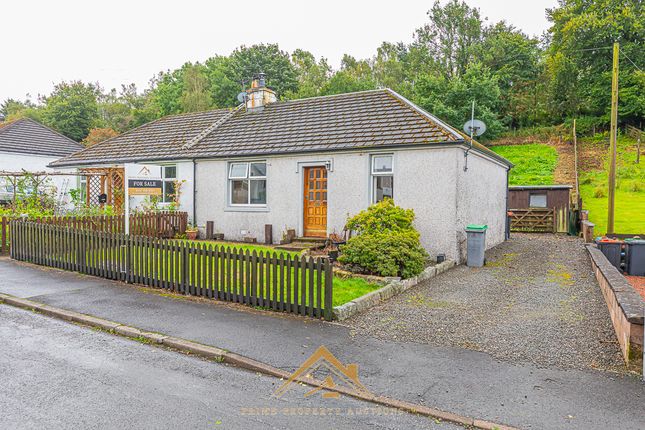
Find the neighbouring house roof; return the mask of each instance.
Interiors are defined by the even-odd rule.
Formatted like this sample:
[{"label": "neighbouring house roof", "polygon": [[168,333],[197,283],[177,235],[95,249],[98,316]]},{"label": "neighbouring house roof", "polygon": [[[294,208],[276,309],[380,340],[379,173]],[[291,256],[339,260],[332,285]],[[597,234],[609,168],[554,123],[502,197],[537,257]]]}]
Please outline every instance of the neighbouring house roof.
[{"label": "neighbouring house roof", "polygon": [[51,129],[29,118],[24,118],[5,124],[0,124],[0,152],[7,152],[34,155],[67,156],[83,149],[82,145]]},{"label": "neighbouring house roof", "polygon": [[[51,166],[60,166],[204,158],[221,158],[314,152],[328,152],[357,149],[391,148],[401,146],[440,144],[465,144],[464,137],[454,129],[391,90],[384,89],[272,103],[259,112],[237,111],[194,144],[181,148],[201,132],[230,113],[229,109],[168,116],[144,125],[54,162]],[[475,142],[475,148],[509,165],[508,161]]]}]

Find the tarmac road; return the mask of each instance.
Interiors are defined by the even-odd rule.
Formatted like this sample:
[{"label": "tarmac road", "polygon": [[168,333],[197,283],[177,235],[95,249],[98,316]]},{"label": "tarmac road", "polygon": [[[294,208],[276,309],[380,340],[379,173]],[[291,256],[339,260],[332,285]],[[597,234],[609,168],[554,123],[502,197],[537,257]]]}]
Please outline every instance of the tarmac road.
[{"label": "tarmac road", "polygon": [[[5,430],[34,428],[121,429],[205,428],[213,429],[334,428],[404,429],[415,428],[453,429],[458,427],[444,423],[437,424],[431,419],[391,411],[349,398],[322,399],[319,394],[303,398],[309,387],[296,386],[279,399],[271,396],[282,381],[218,363],[208,361],[53,319],[28,311],[0,304],[0,428]],[[322,408],[326,415],[311,415]],[[262,414],[259,408],[267,408]]]}]

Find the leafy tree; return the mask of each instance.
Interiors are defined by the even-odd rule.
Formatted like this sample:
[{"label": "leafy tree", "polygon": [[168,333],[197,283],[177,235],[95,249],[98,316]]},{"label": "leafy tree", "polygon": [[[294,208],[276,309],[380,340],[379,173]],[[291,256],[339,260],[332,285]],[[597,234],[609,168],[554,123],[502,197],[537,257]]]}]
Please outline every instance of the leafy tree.
[{"label": "leafy tree", "polygon": [[549,31],[550,43],[548,50],[549,80],[555,115],[554,121],[578,114],[609,117],[611,96],[612,46],[614,41],[619,41],[622,54],[620,61],[620,91],[619,96],[622,114],[620,120],[630,122],[636,122],[643,117],[642,103],[639,97],[633,97],[642,87],[635,68],[631,61],[642,67],[645,62],[645,51],[642,44],[645,39],[645,13],[643,2],[639,0],[559,0],[559,7],[547,10],[547,15],[552,24]]},{"label": "leafy tree", "polygon": [[94,84],[86,84],[80,81],[62,82],[56,85],[50,96],[43,98],[44,106],[42,117],[46,125],[50,126],[73,140],[80,141],[84,138],[99,119],[98,104],[97,99],[99,91]]},{"label": "leafy tree", "polygon": [[231,67],[231,62],[228,57],[220,56],[216,56],[208,59],[205,63],[209,83],[211,96],[214,106],[218,108],[233,107],[240,103],[237,100],[237,94],[242,90],[241,82],[236,82]]},{"label": "leafy tree", "polygon": [[209,109],[212,105],[211,97],[208,91],[209,87],[209,83],[205,71],[205,67],[195,64],[185,68],[183,78],[184,84],[181,99],[181,104],[183,112],[197,112]]},{"label": "leafy tree", "polygon": [[498,116],[498,110],[500,102],[500,89],[496,78],[488,68],[479,63],[473,63],[467,69],[463,76],[450,79],[442,75],[425,75],[420,78],[415,87],[415,101],[425,109],[441,118],[457,129],[461,129],[463,124],[471,118],[471,103],[474,99],[476,103],[475,117],[487,123],[487,133],[481,138],[484,140],[491,139],[497,136],[504,128]]},{"label": "leafy tree", "polygon": [[296,92],[291,91],[286,94],[286,98],[293,99],[311,97],[320,95],[322,90],[329,81],[332,71],[331,67],[323,57],[318,62],[313,54],[307,51],[296,49],[291,56],[291,60],[297,73],[298,81],[298,88]]},{"label": "leafy tree", "polygon": [[190,66],[189,62],[181,68],[172,71],[161,72],[151,80],[151,89],[149,95],[150,98],[148,108],[157,114],[158,117],[174,114],[182,113],[181,97],[184,90],[184,84],[183,77],[185,68]]},{"label": "leafy tree", "polygon": [[[267,85],[272,87],[277,93],[278,97],[283,97],[288,93],[297,91],[298,87],[298,78],[296,69],[290,60],[290,56],[287,52],[280,50],[278,44],[259,44],[248,47],[242,46],[233,51],[229,58],[229,67],[227,75],[229,80],[235,82],[240,83],[245,80],[247,81],[257,74],[261,72],[265,73],[267,80]],[[230,96],[235,100],[238,90]]]},{"label": "leafy tree", "polygon": [[80,142],[85,146],[91,146],[108,139],[119,135],[119,133],[111,128],[94,128],[89,131],[88,135]]},{"label": "leafy tree", "polygon": [[452,0],[442,6],[439,0],[435,0],[433,7],[427,14],[430,21],[416,31],[415,44],[426,49],[430,55],[439,66],[442,73],[447,77],[457,77],[466,72],[472,53],[472,47],[480,42],[482,35],[482,22],[478,9],[469,7],[464,1]]}]

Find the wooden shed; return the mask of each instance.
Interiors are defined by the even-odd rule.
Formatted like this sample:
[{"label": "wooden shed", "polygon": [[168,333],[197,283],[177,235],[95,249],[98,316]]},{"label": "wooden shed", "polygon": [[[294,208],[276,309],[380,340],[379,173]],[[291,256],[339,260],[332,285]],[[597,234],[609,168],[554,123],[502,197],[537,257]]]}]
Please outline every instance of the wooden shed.
[{"label": "wooden shed", "polygon": [[570,197],[571,185],[537,185],[535,186],[510,186],[508,192],[508,206],[511,213],[511,230],[518,231],[566,232],[570,206]]}]

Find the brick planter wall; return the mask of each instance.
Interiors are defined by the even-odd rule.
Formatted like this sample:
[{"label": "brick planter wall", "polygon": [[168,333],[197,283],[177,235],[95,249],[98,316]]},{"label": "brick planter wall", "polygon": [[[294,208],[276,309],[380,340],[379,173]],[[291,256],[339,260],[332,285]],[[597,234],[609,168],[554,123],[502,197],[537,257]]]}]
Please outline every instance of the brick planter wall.
[{"label": "brick planter wall", "polygon": [[593,269],[608,307],[613,325],[626,363],[633,370],[641,371],[643,363],[643,345],[645,304],[642,298],[633,288],[624,277],[607,259],[598,248],[593,245],[585,245],[591,257]]}]

